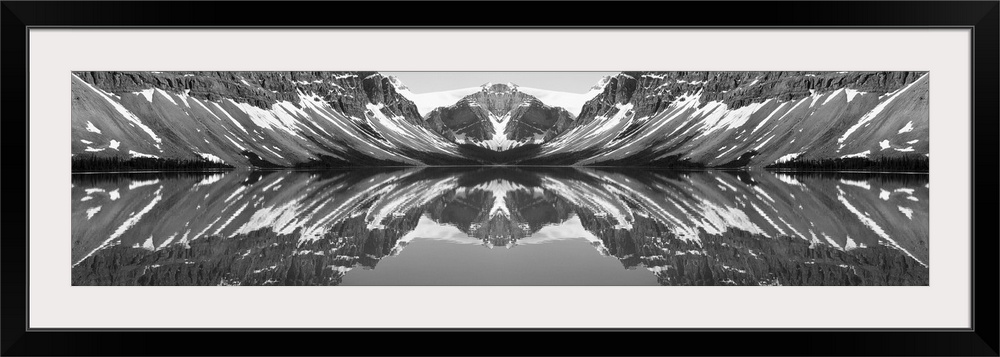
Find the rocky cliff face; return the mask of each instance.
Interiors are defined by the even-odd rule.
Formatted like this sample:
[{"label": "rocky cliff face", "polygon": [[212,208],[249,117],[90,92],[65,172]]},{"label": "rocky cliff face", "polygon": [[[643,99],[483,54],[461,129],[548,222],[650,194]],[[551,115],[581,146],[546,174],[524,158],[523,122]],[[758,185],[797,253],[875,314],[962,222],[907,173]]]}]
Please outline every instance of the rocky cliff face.
[{"label": "rocky cliff face", "polygon": [[395,113],[409,119],[419,118],[415,105],[404,97],[397,94],[389,79],[375,72],[272,72],[254,71],[250,72],[75,72],[78,77],[107,92],[116,93],[140,92],[155,88],[174,93],[184,93],[194,98],[212,102],[228,99],[249,104],[265,110],[280,102],[299,102],[304,93],[317,93],[319,98],[331,104],[337,109],[350,116],[363,117],[368,103],[382,103],[386,112]]},{"label": "rocky cliff face", "polygon": [[603,92],[585,104],[579,117],[579,124],[584,124],[615,109],[616,104],[634,103],[633,109],[638,117],[650,116],[665,109],[685,93],[703,92],[700,102],[720,102],[731,108],[738,108],[772,99],[780,101],[793,101],[812,96],[816,92],[830,92],[847,88],[861,92],[880,94],[891,92],[917,80],[924,73],[920,72],[755,72],[751,71],[729,72],[624,72],[610,79]]},{"label": "rocky cliff face", "polygon": [[171,159],[201,159],[224,162],[233,166],[291,166],[307,164],[347,165],[448,163],[463,162],[454,143],[425,128],[414,104],[398,93],[389,79],[374,72],[80,72],[73,75],[73,102],[72,119],[74,156],[121,157],[149,157]]},{"label": "rocky cliff face", "polygon": [[763,166],[787,160],[814,160],[853,157],[877,158],[920,157],[925,159],[928,152],[928,78],[926,72],[624,72],[609,81],[602,92],[584,105],[579,116],[565,133],[545,143],[545,149],[531,162],[575,164],[638,164],[682,160],[707,166],[720,166],[737,163],[741,166]]},{"label": "rocky cliff face", "polygon": [[517,86],[512,84],[488,84],[483,86],[480,92],[467,96],[452,106],[435,109],[426,116],[426,123],[434,130],[455,141],[476,144],[498,151],[502,151],[528,143],[540,143],[559,134],[572,124],[574,116],[562,108],[547,106],[535,97],[519,91]]}]

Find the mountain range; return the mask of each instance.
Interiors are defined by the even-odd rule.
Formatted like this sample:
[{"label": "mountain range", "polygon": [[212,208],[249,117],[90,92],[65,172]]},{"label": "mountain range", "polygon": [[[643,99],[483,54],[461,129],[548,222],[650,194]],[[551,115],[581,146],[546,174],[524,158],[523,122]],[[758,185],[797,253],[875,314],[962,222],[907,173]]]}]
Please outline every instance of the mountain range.
[{"label": "mountain range", "polygon": [[925,160],[929,157],[928,72],[676,72],[624,72],[602,79],[583,94],[524,87],[511,83],[486,83],[481,86],[434,93],[414,93],[397,78],[374,72],[73,72],[71,80],[71,148],[74,159],[150,159],[206,161],[236,167],[326,167],[392,165],[481,165],[486,164],[753,167],[780,163],[834,159],[892,159]]}]

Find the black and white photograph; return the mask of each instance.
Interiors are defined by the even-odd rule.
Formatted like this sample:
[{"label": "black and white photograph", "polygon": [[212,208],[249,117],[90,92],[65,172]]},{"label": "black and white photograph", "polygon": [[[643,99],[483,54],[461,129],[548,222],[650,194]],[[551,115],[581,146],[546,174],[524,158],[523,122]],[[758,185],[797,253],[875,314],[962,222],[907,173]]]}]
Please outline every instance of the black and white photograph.
[{"label": "black and white photograph", "polygon": [[74,71],[71,75],[71,237],[72,285],[245,286],[329,285],[448,286],[683,286],[798,286],[929,286],[929,71],[630,71],[620,72],[316,71],[312,72],[226,71]]},{"label": "black and white photograph", "polygon": [[[529,345],[535,355],[677,355],[998,356],[996,228],[998,128],[1000,3],[988,1],[816,2],[685,2],[520,4],[419,2],[125,2],[1,0],[6,87],[3,92],[8,205],[3,214],[9,230],[2,241],[4,301],[0,355],[327,355],[521,355]],[[479,352],[454,343],[456,337],[511,337],[521,343],[495,343]],[[369,337],[394,343],[339,343]]]}]

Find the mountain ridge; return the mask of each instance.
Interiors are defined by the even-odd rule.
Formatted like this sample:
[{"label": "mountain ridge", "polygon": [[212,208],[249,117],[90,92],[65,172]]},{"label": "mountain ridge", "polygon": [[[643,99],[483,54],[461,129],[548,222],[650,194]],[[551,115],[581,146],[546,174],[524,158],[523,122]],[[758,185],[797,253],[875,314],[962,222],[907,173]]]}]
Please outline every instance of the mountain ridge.
[{"label": "mountain ridge", "polygon": [[[646,164],[721,167],[763,166],[800,160],[815,161],[843,158],[928,160],[928,75],[924,72],[626,72],[603,78],[586,94],[571,94],[521,87],[511,82],[444,92],[413,94],[399,79],[374,72],[73,72],[72,151],[74,157],[138,157],[221,162],[238,167],[252,167],[262,163],[279,167],[365,166],[375,162],[405,165],[492,164],[620,165]],[[445,104],[461,95],[454,103],[423,112],[432,106]],[[470,151],[475,145],[489,152]]]},{"label": "mountain ridge", "polygon": [[540,157],[532,162],[546,162],[544,157],[566,157],[551,163],[583,165],[625,161],[630,157],[645,157],[648,162],[673,157],[700,163],[706,166],[723,166],[743,158],[747,166],[762,166],[795,159],[817,159],[851,157],[900,157],[927,154],[928,81],[926,72],[624,72],[611,80],[600,95],[587,102],[576,122],[565,134],[545,144]]},{"label": "mountain ridge", "polygon": [[436,108],[425,116],[425,123],[442,135],[457,142],[471,143],[489,148],[495,151],[504,151],[528,143],[540,143],[561,133],[573,121],[573,115],[563,108],[548,106],[536,97],[520,91],[516,85],[487,83],[482,86],[480,91],[466,96],[452,106]]}]

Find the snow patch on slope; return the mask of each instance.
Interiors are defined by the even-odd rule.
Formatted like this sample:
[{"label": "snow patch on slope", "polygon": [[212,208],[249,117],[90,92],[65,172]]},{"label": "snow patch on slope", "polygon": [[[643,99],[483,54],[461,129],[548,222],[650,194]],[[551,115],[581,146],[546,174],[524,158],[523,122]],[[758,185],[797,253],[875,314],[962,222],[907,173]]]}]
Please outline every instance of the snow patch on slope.
[{"label": "snow patch on slope", "polygon": [[133,157],[153,158],[159,158],[158,156],[154,155],[145,154],[141,153],[131,150],[129,150],[129,154]]},{"label": "snow patch on slope", "polygon": [[101,134],[101,132],[92,122],[88,121],[87,124],[86,130],[90,132],[95,132],[93,133]]},{"label": "snow patch on slope", "polygon": [[871,150],[866,150],[864,151],[859,153],[846,155],[841,156],[840,158],[867,158],[868,156],[871,152]]},{"label": "snow patch on slope", "polygon": [[96,207],[90,208],[86,210],[87,218],[89,220],[95,215],[101,211],[102,207],[103,206],[98,206]]},{"label": "snow patch on slope", "polygon": [[913,210],[911,209],[900,206],[897,206],[898,210],[906,216],[907,218],[912,220]]},{"label": "snow patch on slope", "polygon": [[149,127],[142,123],[142,121],[130,111],[123,106],[104,92],[103,91],[84,81],[74,74],[73,77],[102,97],[125,118],[138,126],[152,138],[156,141],[157,148],[162,141]]},{"label": "snow patch on slope", "polygon": [[855,97],[860,94],[865,94],[865,92],[861,92],[853,89],[848,88],[844,88],[847,96],[847,101],[848,103],[852,101],[854,97]]},{"label": "snow patch on slope", "polygon": [[204,159],[212,162],[225,164],[224,163],[226,162],[217,156],[211,154],[205,153],[196,153]]},{"label": "snow patch on slope", "polygon": [[787,162],[793,160],[802,154],[801,152],[799,153],[794,153],[785,155],[776,160],[775,163],[780,163]]},{"label": "snow patch on slope", "polygon": [[141,95],[146,98],[149,103],[152,103],[152,101],[154,90],[153,88],[149,88],[138,92],[133,92],[133,94],[140,95]]},{"label": "snow patch on slope", "polygon": [[905,126],[898,131],[898,134],[901,134],[912,131],[913,129],[913,122],[911,121],[909,121]]},{"label": "snow patch on slope", "polygon": [[872,120],[897,98],[925,78],[926,78],[927,74],[925,74],[905,87],[892,93],[889,98],[881,102],[877,106],[867,113],[854,125],[847,130],[838,140],[841,148],[844,146],[844,141],[858,129]]}]

